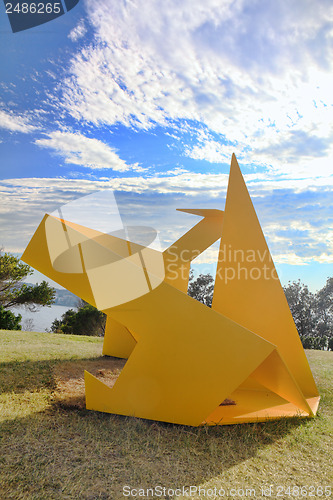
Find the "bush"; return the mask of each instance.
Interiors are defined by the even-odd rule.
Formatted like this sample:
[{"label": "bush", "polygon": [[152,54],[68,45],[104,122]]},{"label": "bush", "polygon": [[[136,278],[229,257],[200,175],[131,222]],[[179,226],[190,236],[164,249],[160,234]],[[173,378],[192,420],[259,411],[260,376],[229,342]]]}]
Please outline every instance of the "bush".
[{"label": "bush", "polygon": [[63,314],[60,320],[56,319],[51,326],[51,331],[55,333],[59,333],[79,335],[99,336],[103,336],[104,334],[106,319],[106,315],[89,304],[84,304],[77,312],[72,309],[70,309]]},{"label": "bush", "polygon": [[20,324],[22,317],[20,314],[16,316],[16,315],[9,310],[4,309],[4,308],[1,304],[0,307],[0,329],[9,330],[21,330],[22,328]]},{"label": "bush", "polygon": [[328,337],[326,336],[309,335],[305,336],[301,336],[302,346],[306,349],[325,350],[329,345],[329,340],[333,340],[333,339],[328,339]]}]

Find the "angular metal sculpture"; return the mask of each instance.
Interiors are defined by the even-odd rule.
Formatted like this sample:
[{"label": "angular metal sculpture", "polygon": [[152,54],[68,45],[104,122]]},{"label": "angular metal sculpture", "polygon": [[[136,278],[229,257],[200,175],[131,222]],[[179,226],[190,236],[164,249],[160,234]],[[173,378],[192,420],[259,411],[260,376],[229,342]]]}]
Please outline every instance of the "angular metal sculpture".
[{"label": "angular metal sculpture", "polygon": [[[103,354],[128,359],[112,389],[85,371],[86,403],[87,409],[195,426],[240,423],[295,416],[315,416],[319,402],[319,396],[300,340],[258,220],[236,159],[233,154],[225,210],[182,210],[203,218],[200,222],[162,253],[144,244],[134,243],[130,236],[120,233],[107,234],[59,217],[45,216],[21,259],[107,314]],[[186,295],[191,261],[221,237],[212,309]],[[152,233],[147,240],[155,238]]]}]

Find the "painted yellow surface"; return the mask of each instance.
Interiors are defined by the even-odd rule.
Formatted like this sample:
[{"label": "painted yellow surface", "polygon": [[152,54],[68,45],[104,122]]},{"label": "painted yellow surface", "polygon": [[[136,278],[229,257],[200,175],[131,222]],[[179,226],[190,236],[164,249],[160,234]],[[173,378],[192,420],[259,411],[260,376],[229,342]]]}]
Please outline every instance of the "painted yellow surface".
[{"label": "painted yellow surface", "polygon": [[237,322],[277,346],[290,371],[293,375],[305,397],[319,396],[282,287],[278,278],[276,270],[265,239],[235,156],[233,157],[230,174],[221,239],[213,301],[212,307],[218,312]]},{"label": "painted yellow surface", "polygon": [[133,350],[136,344],[136,340],[130,332],[125,326],[118,322],[113,318],[112,313],[107,315],[103,346],[103,355],[111,356],[121,358],[128,358]]},{"label": "painted yellow surface", "polygon": [[[107,314],[103,354],[129,358],[112,388],[85,371],[87,409],[195,426],[240,423],[294,416],[313,416],[317,411],[319,395],[263,234],[236,159],[233,154],[225,210],[187,209],[182,210],[202,218],[196,225],[163,252],[136,243],[128,238],[102,233],[75,223],[46,215],[37,230],[22,257],[24,261]],[[186,295],[191,261],[220,238],[221,239],[212,309]]]}]

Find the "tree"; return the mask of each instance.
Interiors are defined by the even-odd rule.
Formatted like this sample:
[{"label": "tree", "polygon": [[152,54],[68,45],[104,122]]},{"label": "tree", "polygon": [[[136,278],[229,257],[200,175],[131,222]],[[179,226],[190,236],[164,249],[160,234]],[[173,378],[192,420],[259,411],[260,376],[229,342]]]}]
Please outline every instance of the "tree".
[{"label": "tree", "polygon": [[62,316],[60,320],[56,319],[51,326],[51,331],[55,333],[59,333],[79,335],[100,336],[104,335],[106,320],[106,315],[87,303],[84,303],[76,312],[72,309],[67,310]]},{"label": "tree", "polygon": [[26,331],[34,331],[35,325],[34,327],[34,322],[32,318],[27,318],[23,321],[22,326],[23,330]]},{"label": "tree", "polygon": [[191,269],[188,291],[188,295],[192,297],[201,302],[211,308],[212,303],[214,288],[214,281],[213,277],[209,274],[201,274],[194,280],[194,274]]},{"label": "tree", "polygon": [[55,289],[51,287],[46,281],[42,281],[42,283],[34,285],[23,283],[24,279],[33,273],[33,269],[29,266],[21,262],[19,258],[9,253],[4,253],[0,251],[0,305],[7,309],[11,307],[22,305],[32,311],[36,311],[38,306],[49,306],[55,302]]},{"label": "tree", "polygon": [[327,337],[326,336],[309,335],[301,337],[302,344],[305,349],[326,350],[324,349],[329,348],[329,341]]},{"label": "tree", "polygon": [[329,350],[333,351],[333,337],[331,337],[328,342],[328,350]]},{"label": "tree", "polygon": [[308,287],[299,280],[297,281],[289,282],[287,287],[284,287],[284,291],[296,326],[299,334],[302,337],[312,334],[315,324],[315,296],[309,291]]},{"label": "tree", "polygon": [[329,337],[333,335],[333,278],[328,278],[326,284],[322,289],[318,291],[315,297],[316,303],[316,308],[318,319],[317,323],[316,328],[318,335],[323,336],[327,336]]},{"label": "tree", "polygon": [[333,278],[329,278],[325,286],[314,295],[309,291],[307,286],[300,282],[300,280],[290,283],[284,289],[288,303],[290,308],[304,348],[315,349],[331,349],[333,332]]},{"label": "tree", "polygon": [[9,330],[21,330],[21,327],[20,322],[22,318],[20,314],[16,316],[15,314],[8,310],[5,310],[3,306],[1,304],[0,306],[0,329]]}]

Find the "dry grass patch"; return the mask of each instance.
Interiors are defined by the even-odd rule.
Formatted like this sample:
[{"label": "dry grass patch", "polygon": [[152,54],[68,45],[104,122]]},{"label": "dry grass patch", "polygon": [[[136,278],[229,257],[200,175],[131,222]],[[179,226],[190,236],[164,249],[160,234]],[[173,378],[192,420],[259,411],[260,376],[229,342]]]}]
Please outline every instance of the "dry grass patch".
[{"label": "dry grass patch", "polygon": [[85,360],[60,363],[55,365],[53,371],[54,375],[55,389],[53,395],[53,403],[63,408],[70,408],[85,409],[85,395],[84,370],[89,372],[108,386],[112,388],[122,369],[125,364],[126,360],[110,357],[108,358],[100,358],[92,360]]},{"label": "dry grass patch", "polygon": [[[86,370],[112,389],[120,373],[126,362],[126,360],[110,357],[103,357],[92,360],[72,361],[56,364],[53,369],[53,373],[55,388],[53,395],[53,403],[65,409],[68,408],[85,409],[85,392],[84,371]],[[229,405],[236,405],[235,401],[229,399],[225,399],[220,406]]]}]

